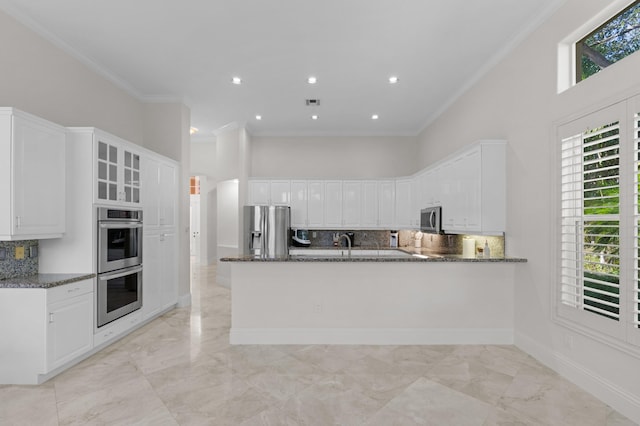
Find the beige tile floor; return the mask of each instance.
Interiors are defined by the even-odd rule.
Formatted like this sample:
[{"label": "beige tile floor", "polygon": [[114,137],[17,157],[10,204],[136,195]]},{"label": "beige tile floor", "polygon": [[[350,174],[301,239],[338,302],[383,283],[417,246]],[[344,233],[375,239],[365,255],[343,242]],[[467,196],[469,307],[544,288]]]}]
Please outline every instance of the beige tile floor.
[{"label": "beige tile floor", "polygon": [[0,386],[0,425],[243,425],[555,425],[630,425],[634,424],[589,394],[582,391],[513,346],[229,346],[228,339],[230,320],[230,292],[215,284],[215,268],[193,266],[193,307],[174,310],[140,329],[106,349],[40,386]]}]

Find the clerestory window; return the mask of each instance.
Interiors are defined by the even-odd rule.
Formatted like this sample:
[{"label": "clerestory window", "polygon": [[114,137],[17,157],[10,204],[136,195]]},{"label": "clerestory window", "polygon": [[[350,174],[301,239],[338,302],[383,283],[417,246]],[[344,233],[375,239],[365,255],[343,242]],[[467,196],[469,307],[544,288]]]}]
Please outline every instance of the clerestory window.
[{"label": "clerestory window", "polygon": [[575,46],[576,58],[576,82],[579,82],[597,73],[603,69],[639,50],[640,50],[640,0],[633,3],[585,37],[577,42]]}]

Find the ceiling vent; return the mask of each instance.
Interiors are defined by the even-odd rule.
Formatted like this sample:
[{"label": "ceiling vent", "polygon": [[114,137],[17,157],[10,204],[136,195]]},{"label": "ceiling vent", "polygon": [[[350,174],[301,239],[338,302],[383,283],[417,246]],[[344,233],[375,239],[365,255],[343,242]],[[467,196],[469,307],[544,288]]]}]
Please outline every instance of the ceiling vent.
[{"label": "ceiling vent", "polygon": [[320,104],[320,100],[318,99],[306,99],[306,105],[309,106],[319,106]]}]

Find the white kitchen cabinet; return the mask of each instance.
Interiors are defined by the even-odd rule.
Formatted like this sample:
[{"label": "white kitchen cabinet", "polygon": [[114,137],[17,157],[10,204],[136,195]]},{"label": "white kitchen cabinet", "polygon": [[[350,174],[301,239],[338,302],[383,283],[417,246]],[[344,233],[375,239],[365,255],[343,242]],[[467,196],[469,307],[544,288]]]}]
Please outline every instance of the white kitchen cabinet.
[{"label": "white kitchen cabinet", "polygon": [[94,303],[93,280],[89,280],[82,282],[65,285],[48,290],[47,319],[48,323],[47,338],[47,372],[57,368],[91,350],[93,346]]},{"label": "white kitchen cabinet", "polygon": [[322,181],[306,180],[292,180],[290,185],[291,191],[290,199],[291,213],[291,227],[296,228],[311,229],[322,228],[324,225],[324,184]]},{"label": "white kitchen cabinet", "polygon": [[342,186],[342,226],[355,228],[361,226],[362,194],[362,181],[343,181]]},{"label": "white kitchen cabinet", "polygon": [[410,178],[402,178],[395,181],[395,193],[396,197],[395,210],[395,226],[401,228],[410,228],[412,225],[411,218],[412,220],[412,184],[413,180]]},{"label": "white kitchen cabinet", "polygon": [[324,184],[322,181],[313,180],[307,182],[307,194],[308,198],[307,207],[307,226],[312,229],[324,226],[324,205],[325,201]]},{"label": "white kitchen cabinet", "polygon": [[395,189],[395,182],[392,180],[383,180],[377,182],[378,190],[378,227],[387,229],[393,226],[396,200]]},{"label": "white kitchen cabinet", "polygon": [[0,353],[0,384],[37,384],[42,382],[47,375],[56,369],[79,359],[93,349],[93,329],[95,321],[94,308],[94,279],[89,279],[48,289],[0,288],[0,332],[3,349]]},{"label": "white kitchen cabinet", "polygon": [[5,200],[0,206],[0,240],[12,240],[60,238],[66,230],[66,193],[65,189],[66,165],[66,140],[64,127],[12,108],[0,108],[0,198]]},{"label": "white kitchen cabinet", "polygon": [[286,206],[290,205],[290,180],[272,180],[270,186],[270,205],[282,205]]},{"label": "white kitchen cabinet", "polygon": [[177,226],[177,194],[178,190],[177,183],[177,172],[178,166],[174,163],[166,161],[160,161],[159,186],[160,190],[159,207],[159,226],[173,227]]},{"label": "white kitchen cabinet", "polygon": [[308,195],[307,180],[292,180],[290,186],[291,192],[290,196],[291,216],[291,228],[306,228],[308,225]]},{"label": "white kitchen cabinet", "polygon": [[290,205],[290,180],[253,180],[249,180],[249,191],[248,204],[255,205]]},{"label": "white kitchen cabinet", "polygon": [[442,224],[444,232],[461,234],[476,233],[491,235],[500,235],[505,231],[506,223],[506,143],[502,141],[481,141],[440,165],[437,170],[440,188],[439,195],[442,207]]},{"label": "white kitchen cabinet", "polygon": [[176,220],[178,199],[177,192],[178,164],[172,160],[158,155],[145,154],[142,159],[143,163],[143,189],[145,196],[143,206],[143,221],[144,225],[143,242],[143,295],[142,318],[146,320],[155,316],[177,303],[178,279],[176,258],[177,248],[177,224]]},{"label": "white kitchen cabinet", "polygon": [[462,155],[453,162],[452,167],[452,172],[455,177],[452,188],[453,216],[453,229],[468,233],[481,231],[481,167],[480,148],[479,147]]},{"label": "white kitchen cabinet", "polygon": [[370,181],[363,181],[362,186],[362,213],[360,227],[366,229],[374,229],[379,228],[388,229],[394,226],[395,198],[395,182],[392,180],[372,180]]},{"label": "white kitchen cabinet", "polygon": [[342,185],[342,181],[324,181],[324,227],[335,228],[339,228],[343,226],[342,208],[343,204]]},{"label": "white kitchen cabinet", "polygon": [[154,317],[177,303],[178,276],[176,260],[177,246],[177,238],[175,230],[166,230],[154,229],[145,233],[143,239],[143,298],[142,315],[144,320]]},{"label": "white kitchen cabinet", "polygon": [[378,182],[373,180],[362,182],[362,205],[361,224],[364,228],[375,229],[379,224],[379,197]]},{"label": "white kitchen cabinet", "polygon": [[130,144],[106,133],[95,130],[95,169],[96,183],[95,198],[97,203],[120,205],[139,205],[141,201],[140,187],[141,183],[141,169],[140,154],[134,150]]},{"label": "white kitchen cabinet", "polygon": [[419,184],[419,210],[427,207],[440,206],[441,202],[439,190],[440,186],[439,173],[439,168],[431,168],[422,171],[418,176]]},{"label": "white kitchen cabinet", "polygon": [[248,204],[253,205],[269,205],[270,201],[270,181],[266,180],[249,180],[248,185]]}]

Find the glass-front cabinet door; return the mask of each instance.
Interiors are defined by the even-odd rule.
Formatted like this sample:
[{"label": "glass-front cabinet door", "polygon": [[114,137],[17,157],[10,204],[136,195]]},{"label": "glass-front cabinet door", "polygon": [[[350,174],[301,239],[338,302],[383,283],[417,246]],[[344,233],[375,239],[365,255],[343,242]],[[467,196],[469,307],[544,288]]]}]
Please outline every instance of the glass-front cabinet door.
[{"label": "glass-front cabinet door", "polygon": [[111,201],[119,201],[118,180],[118,147],[98,140],[97,159],[98,172],[97,185],[97,196],[98,200]]},{"label": "glass-front cabinet door", "polygon": [[124,194],[124,201],[130,203],[140,203],[140,155],[124,150],[124,179],[123,184]]},{"label": "glass-front cabinet door", "polygon": [[109,141],[108,139],[98,138],[96,145],[97,154],[96,158],[97,162],[96,179],[97,187],[96,198],[96,202],[105,202],[117,204],[132,204],[136,205],[140,203],[140,175],[141,171],[140,162],[140,155],[126,149],[120,144]]}]

